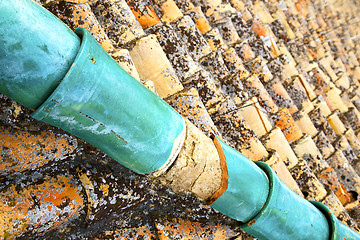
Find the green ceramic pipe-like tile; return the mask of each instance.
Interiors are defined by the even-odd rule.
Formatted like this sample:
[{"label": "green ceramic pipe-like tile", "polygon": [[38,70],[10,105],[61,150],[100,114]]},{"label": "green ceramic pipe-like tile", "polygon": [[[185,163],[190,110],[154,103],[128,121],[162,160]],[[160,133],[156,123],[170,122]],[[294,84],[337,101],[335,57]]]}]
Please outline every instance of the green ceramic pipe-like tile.
[{"label": "green ceramic pipe-like tile", "polygon": [[229,178],[228,181],[228,187],[224,194],[213,203],[211,207],[228,216],[239,221],[245,222],[253,218],[257,214],[258,214],[265,203],[269,192],[269,182],[265,173],[253,163],[253,162],[237,151],[230,147],[219,139],[218,139],[221,145],[225,155],[227,164]]},{"label": "green ceramic pipe-like tile", "polygon": [[310,201],[313,205],[319,209],[327,218],[331,228],[331,236],[330,240],[358,240],[360,239],[360,235],[358,233],[351,229],[336,218],[336,217],[327,206],[319,202],[314,201]]},{"label": "green ceramic pipe-like tile", "polygon": [[86,29],[77,29],[76,33],[81,37],[81,47],[75,60],[65,77],[57,88],[33,115],[34,118],[63,129],[95,146],[125,166],[138,173],[144,174],[156,171],[165,164],[175,159],[182,145],[185,132],[185,126],[183,118],[172,108],[155,94],[146,88],[131,76],[116,62],[111,58]]},{"label": "green ceramic pipe-like tile", "polygon": [[287,185],[282,182],[271,168],[266,164],[262,162],[255,162],[267,175],[270,181],[270,192],[266,203],[258,215],[240,226],[244,231],[261,240],[283,240],[287,239],[296,240],[306,240],[310,239],[323,240],[329,240],[330,234],[331,234],[330,227],[326,217],[315,207],[309,202],[292,191]]},{"label": "green ceramic pipe-like tile", "polygon": [[10,98],[27,107],[33,109],[37,109],[47,98],[54,90],[65,75],[73,62],[79,49],[80,41],[78,37],[68,27],[52,14],[34,2],[27,0],[0,0],[0,92],[6,95]]}]

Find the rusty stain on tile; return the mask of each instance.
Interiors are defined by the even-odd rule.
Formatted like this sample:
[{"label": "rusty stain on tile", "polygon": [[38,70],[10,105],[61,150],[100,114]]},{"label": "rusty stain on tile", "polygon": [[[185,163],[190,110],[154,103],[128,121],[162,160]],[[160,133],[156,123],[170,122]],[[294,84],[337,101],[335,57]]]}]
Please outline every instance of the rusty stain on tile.
[{"label": "rusty stain on tile", "polygon": [[276,125],[277,126],[281,129],[284,134],[286,138],[290,143],[295,141],[301,138],[303,133],[302,132],[295,123],[295,122],[288,109],[287,108],[283,108],[279,110],[279,112],[274,116],[272,116]]},{"label": "rusty stain on tile", "polygon": [[8,174],[16,172],[20,172],[26,170],[34,170],[52,161],[59,161],[69,156],[73,153],[77,146],[76,140],[66,136],[59,136],[51,132],[47,132],[43,131],[36,134],[20,129],[10,129],[3,126],[0,129],[0,144],[2,149],[0,153],[0,173],[4,174]]},{"label": "rusty stain on tile", "polygon": [[7,186],[7,189],[1,191],[0,198],[0,226],[1,236],[8,236],[5,238],[12,238],[22,234],[28,232],[35,236],[50,230],[58,226],[72,218],[76,218],[79,214],[83,207],[84,201],[79,190],[73,183],[73,179],[63,176],[57,176],[59,177],[47,179],[42,183],[25,186],[20,190],[16,189],[14,185]]},{"label": "rusty stain on tile", "polygon": [[141,25],[144,29],[150,26],[152,26],[160,22],[160,20],[152,6],[151,2],[147,0],[139,2],[134,0],[126,0],[127,3],[137,20]]}]

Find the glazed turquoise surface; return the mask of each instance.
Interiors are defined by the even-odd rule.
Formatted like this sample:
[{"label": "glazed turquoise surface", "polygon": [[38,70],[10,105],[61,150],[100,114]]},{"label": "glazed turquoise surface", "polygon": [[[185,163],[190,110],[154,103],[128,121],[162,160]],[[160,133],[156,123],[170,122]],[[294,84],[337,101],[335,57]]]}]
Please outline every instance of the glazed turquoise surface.
[{"label": "glazed turquoise surface", "polygon": [[241,225],[241,227],[244,231],[261,240],[307,240],[311,239],[322,240],[330,240],[330,226],[325,215],[309,202],[292,191],[287,185],[283,183],[269,166],[262,162],[256,162],[257,165],[266,172],[270,180],[270,193],[265,205],[259,214],[249,221]]},{"label": "glazed turquoise surface", "polygon": [[33,117],[65,130],[95,146],[125,166],[140,174],[153,172],[161,167],[169,158],[175,141],[185,128],[183,118],[160,98],[137,81],[118,65],[103,49],[90,34],[86,29],[77,29],[76,32],[82,39],[80,50],[75,61],[59,86],[39,109],[33,113]]},{"label": "glazed turquoise surface", "polygon": [[265,173],[250,160],[240,153],[227,145],[219,139],[226,158],[228,173],[229,177],[228,182],[228,187],[224,194],[213,203],[211,207],[224,214],[234,219],[244,222],[254,217],[259,212],[266,201],[269,191],[269,182]]},{"label": "glazed turquoise surface", "polygon": [[80,40],[67,26],[49,12],[30,0],[0,0],[0,92],[28,108],[35,109],[41,105],[53,91],[57,87],[58,83],[65,75],[75,58],[80,46]]},{"label": "glazed turquoise surface", "polygon": [[319,209],[327,218],[331,228],[331,236],[330,240],[358,240],[360,239],[360,235],[358,233],[351,229],[336,218],[336,217],[330,210],[327,206],[319,202],[314,201],[310,201],[313,205]]}]

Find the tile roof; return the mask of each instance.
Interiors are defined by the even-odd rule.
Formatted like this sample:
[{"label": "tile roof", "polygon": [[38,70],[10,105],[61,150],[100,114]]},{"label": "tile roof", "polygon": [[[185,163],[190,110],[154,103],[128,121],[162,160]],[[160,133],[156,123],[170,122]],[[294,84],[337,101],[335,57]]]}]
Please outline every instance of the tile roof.
[{"label": "tile roof", "polygon": [[[292,189],[307,199],[320,201],[328,205],[339,219],[359,232],[360,150],[360,102],[358,89],[360,85],[360,54],[357,40],[359,32],[358,7],[353,1],[292,0],[185,0],[36,0],[72,28],[86,27],[116,61],[135,78],[160,96],[208,136],[214,133],[252,160],[266,161]],[[163,186],[156,181],[134,174],[86,143],[60,130],[30,118],[31,111],[0,95],[0,117],[1,125],[0,178],[3,183],[0,187],[0,234],[5,239],[20,238],[74,238],[105,239],[112,238],[176,239],[180,238],[193,239],[254,239],[240,231],[236,222],[216,212],[192,195],[176,189],[165,175],[162,180]],[[190,187],[185,189],[200,197],[196,189]],[[195,172],[182,179],[198,177]],[[172,187],[176,194],[165,186]]]}]

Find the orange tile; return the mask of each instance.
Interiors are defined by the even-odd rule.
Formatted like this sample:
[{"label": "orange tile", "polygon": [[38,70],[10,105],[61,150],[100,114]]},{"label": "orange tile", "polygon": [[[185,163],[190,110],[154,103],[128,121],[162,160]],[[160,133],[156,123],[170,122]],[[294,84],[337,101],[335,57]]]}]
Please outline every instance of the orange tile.
[{"label": "orange tile", "polygon": [[135,0],[126,0],[127,3],[137,20],[141,25],[144,29],[150,26],[152,26],[160,22],[160,20],[149,1],[143,1],[139,2]]},{"label": "orange tile", "polygon": [[302,136],[302,131],[299,129],[287,108],[283,108],[279,110],[279,111],[276,115],[276,121],[275,119],[276,126],[278,126],[282,131],[289,142],[293,142],[301,138]]},{"label": "orange tile", "polygon": [[252,26],[251,25],[251,30],[255,32],[258,37],[265,37],[266,35],[265,29],[263,28],[261,24],[258,20],[254,20]]},{"label": "orange tile", "polygon": [[200,7],[196,7],[192,8],[188,11],[185,13],[191,17],[201,34],[203,34],[211,30],[212,28],[210,25],[210,24],[202,11]]},{"label": "orange tile", "polygon": [[169,23],[174,21],[177,19],[182,17],[183,15],[182,13],[173,0],[165,0],[167,1],[160,0],[156,0],[154,1],[161,9],[161,20],[167,23]]},{"label": "orange tile", "polygon": [[33,133],[20,129],[0,127],[0,144],[2,147],[2,151],[0,155],[0,173],[7,174],[38,168],[50,162],[50,161],[59,160],[65,158],[73,153],[77,146],[76,140],[71,138],[72,137],[60,136],[60,137],[49,131],[42,131],[39,133]]},{"label": "orange tile", "polygon": [[63,176],[57,176],[59,177],[46,179],[41,183],[28,185],[19,190],[14,185],[10,185],[4,190],[0,192],[0,232],[1,236],[8,236],[8,238],[12,238],[24,233],[28,232],[33,236],[46,232],[62,224],[75,217],[79,216],[81,210],[84,206],[84,201],[77,187],[73,184],[73,179]]},{"label": "orange tile", "polygon": [[278,79],[273,79],[266,85],[269,90],[268,91],[272,98],[274,100],[278,107],[285,107],[289,109],[290,114],[294,114],[294,113],[299,110],[292,100],[288,93],[284,87]]}]

